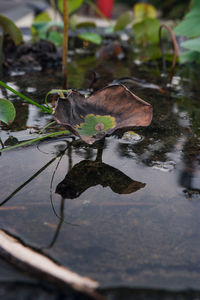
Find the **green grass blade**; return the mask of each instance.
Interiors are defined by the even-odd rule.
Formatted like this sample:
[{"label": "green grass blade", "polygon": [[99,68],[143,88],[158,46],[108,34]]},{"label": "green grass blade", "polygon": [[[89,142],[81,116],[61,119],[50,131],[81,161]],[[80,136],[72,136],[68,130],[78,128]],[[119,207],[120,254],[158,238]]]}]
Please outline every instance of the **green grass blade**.
[{"label": "green grass blade", "polygon": [[51,108],[47,108],[47,107],[41,105],[34,101],[17,91],[12,88],[6,84],[4,82],[0,81],[0,85],[9,90],[13,93],[15,94],[21,98],[25,100],[31,104],[36,106],[41,109],[41,110],[50,113],[48,114],[52,114],[53,110]]},{"label": "green grass blade", "polygon": [[47,138],[54,137],[61,135],[65,135],[70,133],[69,132],[68,130],[63,130],[65,131],[61,131],[48,134],[41,137],[40,137],[26,141],[12,146],[1,149],[0,148],[0,153],[2,153],[2,152],[15,149],[19,147],[27,146],[36,142],[43,140]]}]

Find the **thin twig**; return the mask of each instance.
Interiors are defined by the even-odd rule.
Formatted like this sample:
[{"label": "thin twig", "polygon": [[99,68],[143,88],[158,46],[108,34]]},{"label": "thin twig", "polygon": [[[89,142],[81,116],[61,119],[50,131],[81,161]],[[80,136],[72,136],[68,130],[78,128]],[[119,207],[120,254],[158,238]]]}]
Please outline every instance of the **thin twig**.
[{"label": "thin twig", "polygon": [[174,75],[174,71],[178,54],[178,46],[175,35],[173,31],[168,25],[164,24],[162,24],[159,29],[159,37],[160,45],[162,56],[163,69],[166,74],[166,66],[164,50],[163,45],[161,34],[162,30],[162,28],[166,28],[169,32],[173,43],[173,47],[174,53],[173,60],[170,73],[170,83],[171,83],[173,75]]}]

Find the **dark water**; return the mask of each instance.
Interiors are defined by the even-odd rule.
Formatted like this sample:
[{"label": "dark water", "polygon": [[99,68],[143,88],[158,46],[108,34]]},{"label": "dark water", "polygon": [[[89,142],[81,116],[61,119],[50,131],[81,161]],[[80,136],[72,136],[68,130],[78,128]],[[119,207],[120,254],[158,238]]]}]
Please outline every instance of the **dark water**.
[{"label": "dark water", "polygon": [[[70,144],[71,137],[48,140],[35,145],[6,152],[0,157],[1,180],[0,185],[1,194],[0,221],[0,228],[20,238],[23,242],[44,252],[60,263],[83,275],[86,275],[100,282],[101,288],[127,286],[131,288],[163,289],[170,290],[199,289],[200,275],[200,150],[200,106],[199,102],[200,80],[195,74],[195,70],[178,70],[171,86],[167,85],[160,76],[160,71],[156,65],[148,66],[139,66],[123,62],[105,62],[101,64],[92,59],[88,60],[71,61],[69,69],[69,86],[73,88],[86,88],[89,84],[86,69],[96,69],[101,77],[95,88],[102,87],[116,78],[124,76],[134,76],[147,82],[161,85],[166,93],[161,93],[158,89],[143,88],[133,85],[129,88],[152,105],[154,110],[153,122],[148,128],[134,130],[137,134],[130,140],[125,139],[120,135],[107,138],[104,147],[102,164],[98,167],[89,162],[95,160],[97,149],[89,147],[76,141]],[[25,103],[9,92],[2,91],[3,96],[13,101],[17,110],[17,118],[11,127],[2,126],[1,137],[3,142],[13,135],[20,141],[35,137],[38,130],[51,121],[51,117],[40,113],[38,109]],[[36,100],[42,98],[52,88],[61,88],[60,72],[33,72],[26,75],[15,73],[6,79],[7,83]],[[13,280],[16,275],[0,262],[0,280]],[[65,192],[60,190],[60,184],[70,179],[72,183],[71,187],[65,186]],[[68,149],[61,155],[61,151],[69,145]],[[76,192],[70,193],[72,185]],[[94,170],[101,175],[96,176]],[[90,173],[91,164],[94,168]]]}]

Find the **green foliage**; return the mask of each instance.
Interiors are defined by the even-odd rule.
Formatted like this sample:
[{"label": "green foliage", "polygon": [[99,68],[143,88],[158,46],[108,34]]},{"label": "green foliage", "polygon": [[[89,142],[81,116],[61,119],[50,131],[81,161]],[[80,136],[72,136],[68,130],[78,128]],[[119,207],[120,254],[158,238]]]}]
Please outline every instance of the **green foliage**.
[{"label": "green foliage", "polygon": [[[115,122],[115,118],[112,117],[108,115],[104,116],[96,115],[96,116],[92,114],[88,114],[85,118],[85,122],[80,124],[77,130],[80,135],[91,137],[99,133],[104,132],[114,127],[116,123]],[[98,129],[98,125],[100,125],[99,127]]]},{"label": "green foliage", "polygon": [[199,35],[200,35],[200,21],[199,23],[200,17],[200,1],[198,0],[193,0],[193,4],[189,13],[185,15],[184,20],[178,24],[174,31],[177,35],[188,37],[195,37]]},{"label": "green foliage", "polygon": [[140,45],[154,44],[158,43],[159,39],[159,35],[158,35],[160,24],[159,20],[150,18],[145,18],[144,20],[138,23],[137,23],[133,26],[135,35],[136,43]]},{"label": "green foliage", "polygon": [[141,22],[147,18],[156,19],[157,17],[157,13],[156,9],[153,5],[144,3],[136,3],[134,7],[134,15],[135,23]]},{"label": "green foliage", "polygon": [[36,36],[41,39],[47,39],[51,41],[57,46],[61,46],[62,44],[63,36],[62,38],[63,27],[64,29],[63,24],[62,22],[44,21],[38,21],[40,22],[34,21],[34,23],[32,25],[32,31],[34,34]]},{"label": "green foliage", "polygon": [[124,30],[127,25],[133,21],[133,15],[132,13],[128,11],[128,12],[123,13],[118,19],[114,27],[114,30],[115,32],[120,30]]},{"label": "green foliage", "polygon": [[5,99],[2,99],[1,97],[0,102],[0,121],[1,121],[7,124],[8,125],[12,123],[15,118],[16,113],[14,105],[9,101]]},{"label": "green foliage", "polygon": [[11,150],[21,147],[27,146],[40,141],[48,138],[60,136],[64,135],[68,135],[69,133],[68,129],[63,131],[55,132],[44,135],[40,137],[35,138],[24,142],[18,143],[20,144],[15,144],[15,145],[0,149],[0,153],[5,152],[3,151]]},{"label": "green foliage", "polygon": [[3,34],[8,33],[13,41],[14,41],[15,45],[19,45],[22,41],[22,36],[21,32],[17,26],[15,25],[13,21],[6,17],[2,15],[0,15],[0,26],[3,30]]},{"label": "green foliage", "polygon": [[189,62],[190,63],[195,62],[200,64],[200,53],[196,51],[194,51],[188,50],[190,51],[185,51],[182,53],[181,53],[179,58],[180,62],[181,63],[185,63]]},{"label": "green foliage", "polygon": [[[84,1],[85,0],[68,0],[68,13],[70,14],[74,12],[75,11],[80,8]],[[61,13],[63,13],[63,0],[58,0],[58,7]]]},{"label": "green foliage", "polygon": [[200,33],[200,1],[198,0],[193,0],[192,4],[193,4],[189,13],[187,13],[183,21],[179,23],[175,30],[174,29],[175,34],[189,38],[191,38],[189,40],[182,42],[181,46],[189,51],[185,52],[180,55],[180,62],[195,62],[200,63],[200,37],[199,39]]},{"label": "green foliage", "polygon": [[102,43],[102,39],[100,35],[96,33],[90,32],[86,32],[79,34],[76,36],[83,40],[90,42],[94,44],[99,45]]},{"label": "green foliage", "polygon": [[96,28],[96,24],[93,22],[88,22],[90,21],[86,22],[80,22],[76,24],[76,29],[81,28]]},{"label": "green foliage", "polygon": [[184,41],[181,45],[181,46],[187,49],[195,51],[200,52],[200,38],[195,38],[190,40]]},{"label": "green foliage", "polygon": [[159,32],[160,22],[157,18],[157,12],[154,6],[147,4],[143,3],[139,3],[134,6],[134,19],[136,20],[134,26],[133,24],[133,28],[135,36],[136,43],[139,45],[146,46],[149,44],[157,44],[159,39]]},{"label": "green foliage", "polygon": [[2,32],[0,36],[0,72],[2,69],[2,67],[4,59],[3,46],[4,40],[4,36],[6,33],[10,35],[11,38],[14,42],[16,46],[19,45],[22,41],[22,36],[21,32],[18,28],[13,22],[13,21],[6,17],[2,15],[0,15],[0,29],[2,29]]},{"label": "green foliage", "polygon": [[61,46],[62,44],[63,38],[62,34],[56,31],[50,31],[48,35],[48,40],[52,41],[56,46]]},{"label": "green foliage", "polygon": [[52,114],[52,108],[43,106],[33,100],[22,94],[6,84],[4,82],[0,81],[0,85],[7,89],[19,97],[23,99],[29,103],[36,106],[41,109],[41,110],[50,113],[48,114]]},{"label": "green foliage", "polygon": [[[43,13],[36,18],[35,18],[34,22],[32,25],[32,31],[34,35],[41,39],[47,39],[54,43],[57,46],[62,46],[63,38],[63,33],[64,27],[62,22],[54,22],[50,20],[48,14]],[[69,20],[69,25],[72,30],[76,33],[77,37],[81,39],[98,45],[101,44],[102,40],[101,36],[97,33],[90,32],[88,28],[92,28],[96,27],[95,23],[91,22],[79,22],[77,16],[73,15]],[[79,28],[85,28],[86,32],[79,34],[78,31]]]},{"label": "green foliage", "polygon": [[48,12],[44,12],[39,14],[34,18],[34,22],[31,27],[31,31],[33,35],[33,36],[37,36],[38,31],[39,33],[38,27],[39,27],[45,24],[46,23],[51,21],[51,17],[49,16]]}]

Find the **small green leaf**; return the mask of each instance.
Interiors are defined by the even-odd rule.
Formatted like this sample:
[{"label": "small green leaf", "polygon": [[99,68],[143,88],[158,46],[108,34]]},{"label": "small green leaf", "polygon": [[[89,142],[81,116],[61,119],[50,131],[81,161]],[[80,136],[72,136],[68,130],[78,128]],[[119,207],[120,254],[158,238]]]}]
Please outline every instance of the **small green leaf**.
[{"label": "small green leaf", "polygon": [[63,35],[57,32],[52,30],[52,32],[51,30],[48,34],[48,40],[49,40],[55,44],[55,45],[59,47],[60,46],[62,46],[63,39]]},{"label": "small green leaf", "polygon": [[78,15],[74,14],[69,18],[69,25],[70,29],[75,30],[76,30],[78,23],[79,23],[79,19]]},{"label": "small green leaf", "polygon": [[6,17],[2,15],[0,15],[0,27],[2,27],[4,32],[8,33],[14,42],[16,46],[17,45],[21,44],[22,40],[23,40],[21,31],[19,29],[14,23],[13,21]]},{"label": "small green leaf", "polygon": [[43,12],[39,14],[34,18],[34,23],[39,22],[50,22],[51,20],[51,18],[49,14],[47,13],[49,12]]},{"label": "small green leaf", "polygon": [[[74,12],[76,10],[83,4],[83,0],[68,0],[68,13],[70,14]],[[63,0],[58,0],[58,7],[61,13],[63,13]]]},{"label": "small green leaf", "polygon": [[102,39],[100,35],[96,33],[89,32],[85,32],[85,33],[78,34],[77,36],[81,39],[85,41],[87,41],[97,45],[100,45],[102,43]]},{"label": "small green leaf", "polygon": [[133,13],[128,11],[128,12],[123,13],[118,19],[114,27],[114,30],[115,32],[121,30],[125,29],[126,26],[133,21]]},{"label": "small green leaf", "polygon": [[86,21],[88,22],[79,22],[76,27],[77,29],[80,28],[96,28],[96,24],[95,23],[91,21],[92,22]]},{"label": "small green leaf", "polygon": [[138,23],[134,24],[133,28],[134,30],[135,35],[136,43],[142,45],[140,44],[145,45],[149,43],[151,44],[155,44],[158,43],[159,37],[159,30],[160,24],[159,20],[150,18],[147,18],[142,21]]},{"label": "small green leaf", "polygon": [[200,52],[200,38],[196,38],[194,39],[188,40],[181,43],[181,46],[187,49]]},{"label": "small green leaf", "polygon": [[54,31],[59,33],[63,31],[63,23],[61,22],[56,22],[50,21],[52,22],[36,22],[32,24],[32,32],[36,34],[37,34],[40,39],[46,39],[48,36],[49,32]]},{"label": "small green leaf", "polygon": [[153,5],[145,3],[136,3],[134,7],[134,19],[135,23],[140,22],[146,19],[147,18],[151,18],[156,19],[157,17],[157,11],[155,7]]},{"label": "small green leaf", "polygon": [[116,125],[115,118],[108,115],[104,116],[89,114],[85,116],[85,122],[79,125],[77,130],[80,135],[91,137],[95,135],[106,131],[112,128]]},{"label": "small green leaf", "polygon": [[7,124],[8,125],[13,122],[13,121],[15,118],[16,113],[14,105],[9,101],[5,99],[2,99],[1,97],[0,102],[0,121],[1,121]]}]

